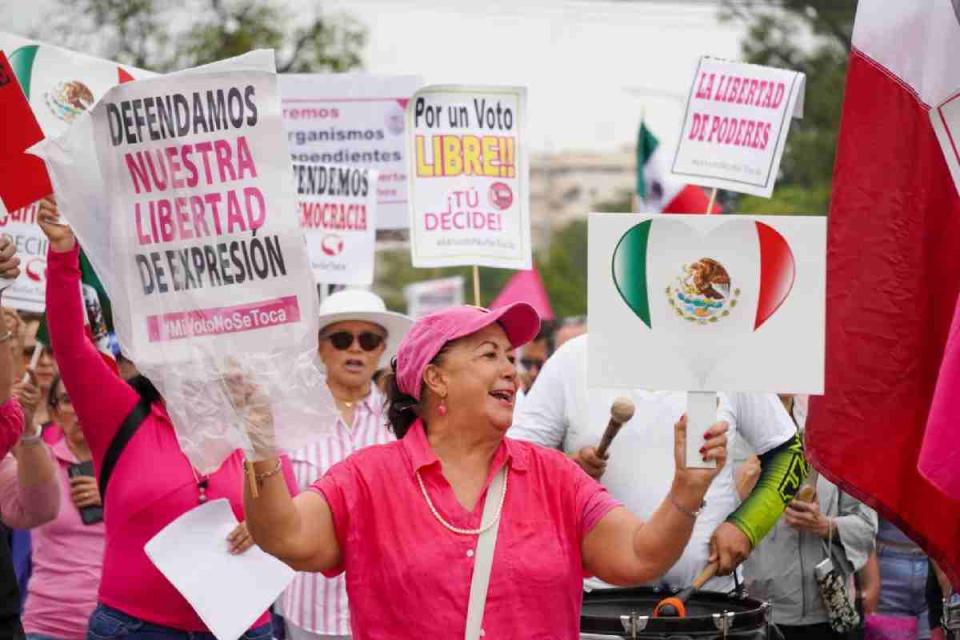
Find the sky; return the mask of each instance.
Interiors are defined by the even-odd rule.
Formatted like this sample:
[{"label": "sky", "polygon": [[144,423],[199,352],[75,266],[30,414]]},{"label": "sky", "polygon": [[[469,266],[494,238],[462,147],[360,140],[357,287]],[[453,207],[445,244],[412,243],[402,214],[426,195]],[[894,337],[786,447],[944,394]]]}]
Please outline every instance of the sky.
[{"label": "sky", "polygon": [[[633,146],[641,116],[657,136],[668,142],[681,128],[682,108],[701,54],[737,60],[743,25],[718,22],[716,5],[706,2],[680,2],[585,0],[443,0],[326,0],[321,4],[325,13],[348,12],[368,28],[368,42],[363,56],[365,71],[377,74],[417,74],[428,83],[472,83],[526,86],[528,90],[528,139],[534,152],[606,152]],[[21,35],[34,29],[43,40],[42,19],[56,4],[50,0],[0,0],[0,26]],[[291,0],[287,3],[294,14],[310,18],[316,3],[309,0]]]}]

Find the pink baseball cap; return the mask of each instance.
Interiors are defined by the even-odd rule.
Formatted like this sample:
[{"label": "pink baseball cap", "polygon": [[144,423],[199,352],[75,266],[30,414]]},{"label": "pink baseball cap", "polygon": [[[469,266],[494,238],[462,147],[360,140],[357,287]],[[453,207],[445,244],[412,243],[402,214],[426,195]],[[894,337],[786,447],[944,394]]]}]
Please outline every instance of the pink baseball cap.
[{"label": "pink baseball cap", "polygon": [[400,391],[419,400],[424,370],[447,343],[472,334],[497,322],[502,326],[511,344],[515,348],[527,343],[537,335],[540,327],[540,317],[532,306],[522,301],[493,310],[472,306],[457,306],[425,316],[417,321],[407,333],[399,347],[396,358],[396,380]]}]

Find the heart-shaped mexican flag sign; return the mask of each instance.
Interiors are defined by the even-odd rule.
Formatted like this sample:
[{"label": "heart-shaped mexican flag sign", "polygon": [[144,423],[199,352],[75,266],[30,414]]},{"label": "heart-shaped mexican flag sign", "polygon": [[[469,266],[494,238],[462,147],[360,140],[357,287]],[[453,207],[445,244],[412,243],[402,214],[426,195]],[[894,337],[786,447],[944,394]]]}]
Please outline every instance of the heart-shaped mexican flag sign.
[{"label": "heart-shaped mexican flag sign", "polygon": [[622,299],[647,327],[653,329],[667,322],[679,322],[687,327],[682,331],[690,336],[709,335],[715,340],[743,329],[754,331],[760,329],[781,307],[790,295],[796,275],[795,259],[789,243],[776,229],[762,222],[746,219],[732,219],[703,234],[685,222],[669,218],[647,220],[632,227],[622,236],[613,254],[612,277]]}]

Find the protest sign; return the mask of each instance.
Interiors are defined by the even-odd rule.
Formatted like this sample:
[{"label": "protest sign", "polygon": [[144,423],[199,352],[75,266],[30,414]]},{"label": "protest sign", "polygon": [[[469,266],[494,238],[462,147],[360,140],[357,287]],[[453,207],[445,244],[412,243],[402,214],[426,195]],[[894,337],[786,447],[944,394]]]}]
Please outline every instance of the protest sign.
[{"label": "protest sign", "polygon": [[930,115],[936,134],[944,153],[946,161],[958,192],[960,192],[960,90],[958,92],[931,110]]},{"label": "protest sign", "polygon": [[408,227],[407,196],[407,166],[404,113],[408,100],[423,83],[418,76],[381,76],[361,74],[282,74],[280,78],[283,112],[291,155],[294,162],[304,163],[348,165],[372,169],[379,173],[377,192],[378,228],[389,229]]},{"label": "protest sign", "polygon": [[46,237],[35,221],[40,204],[36,202],[11,212],[0,211],[0,233],[9,235],[13,240],[17,248],[17,254],[21,261],[21,276],[8,288],[3,293],[3,305],[22,311],[42,313],[45,309],[46,269],[46,259],[48,244]]},{"label": "protest sign", "polygon": [[642,388],[661,390],[822,393],[824,366],[825,259],[826,219],[818,216],[642,216],[591,214],[589,221],[588,276],[588,301],[590,334],[588,374],[591,386]]},{"label": "protest sign", "polygon": [[310,264],[318,283],[350,285],[369,285],[373,283],[376,236],[377,198],[376,189],[378,174],[372,170],[346,166],[293,163],[299,199],[299,219],[307,241]]},{"label": "protest sign", "polygon": [[424,281],[408,285],[403,289],[407,304],[407,315],[415,319],[454,306],[462,305],[464,301],[464,279],[459,276],[454,277]]},{"label": "protest sign", "polygon": [[529,270],[532,263],[529,210],[528,161],[524,138],[526,90],[513,87],[429,86],[418,91],[406,109],[411,165],[409,190],[412,261],[415,267],[472,265]]},{"label": "protest sign", "polygon": [[[297,197],[285,141],[272,51],[259,51],[221,63],[115,87],[61,137],[40,144],[37,151],[45,157],[60,200],[60,210],[73,227],[110,296],[118,338],[123,350],[162,391],[188,457],[202,470],[211,470],[236,448],[250,448],[242,428],[243,416],[234,409],[223,376],[239,372],[263,389],[273,403],[280,447],[309,437],[302,423],[314,431],[328,410],[335,411],[316,368],[317,296],[296,211]],[[225,435],[224,423],[235,429]]]},{"label": "protest sign", "polygon": [[690,183],[768,197],[772,195],[792,117],[802,117],[805,77],[802,73],[762,66],[729,62],[705,57],[700,60],[690,93],[681,134],[671,172]]},{"label": "protest sign", "polygon": [[[156,74],[6,33],[0,31],[0,48],[9,59],[12,71],[35,118],[40,130],[34,141],[62,134],[79,115],[88,109],[112,86],[138,78],[149,77]],[[52,191],[43,161],[33,155],[26,155],[17,162],[26,161],[26,165],[0,167],[0,181],[21,190],[29,189],[30,198],[18,200],[13,207],[0,205],[0,231],[10,234],[17,244],[19,254],[24,261],[21,277],[4,293],[4,303],[22,311],[41,312],[45,309],[46,238],[35,224],[37,206],[28,204]],[[21,116],[14,119],[5,110],[1,119],[4,124],[23,133],[28,125]],[[34,172],[39,170],[44,174],[42,179],[35,172],[32,179],[23,178],[23,171]],[[0,137],[4,145],[11,144],[5,128]]]}]

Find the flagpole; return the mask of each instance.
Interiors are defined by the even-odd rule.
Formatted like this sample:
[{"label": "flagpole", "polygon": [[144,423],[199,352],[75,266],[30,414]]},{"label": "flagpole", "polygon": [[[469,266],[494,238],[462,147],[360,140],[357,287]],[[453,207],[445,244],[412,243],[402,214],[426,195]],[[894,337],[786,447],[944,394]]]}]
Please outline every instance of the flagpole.
[{"label": "flagpole", "polygon": [[711,192],[711,196],[705,214],[712,214],[716,201],[718,193],[718,188],[713,188]]},{"label": "flagpole", "polygon": [[[640,153],[639,147],[642,141],[645,122],[645,105],[641,107],[641,122],[637,140],[638,148],[635,154],[637,163],[637,182],[636,186],[639,187],[641,181],[646,181],[644,168],[641,164]],[[645,201],[645,197],[642,199],[638,188],[636,189],[633,201],[633,212],[638,213],[642,211],[642,201]]]},{"label": "flagpole", "polygon": [[473,279],[474,301],[474,306],[481,306],[480,297],[480,289],[479,268],[476,264],[473,267]]}]

